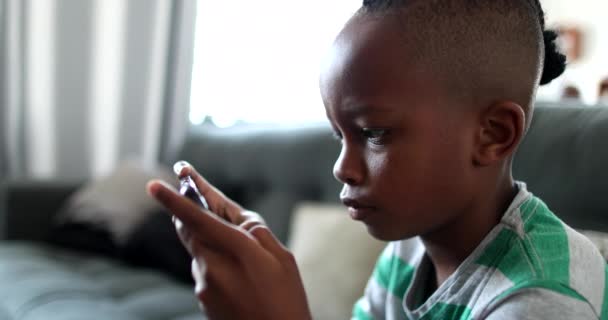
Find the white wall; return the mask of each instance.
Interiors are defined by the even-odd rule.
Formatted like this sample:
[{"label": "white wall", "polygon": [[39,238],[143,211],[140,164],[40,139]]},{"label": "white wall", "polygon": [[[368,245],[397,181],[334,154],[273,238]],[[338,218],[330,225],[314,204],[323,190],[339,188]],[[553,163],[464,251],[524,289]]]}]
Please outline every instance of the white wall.
[{"label": "white wall", "polygon": [[558,79],[553,83],[541,89],[539,93],[539,99],[544,98],[553,100],[559,98],[563,86],[574,83],[581,91],[584,102],[592,104],[597,102],[597,94],[599,81],[608,76],[608,0],[540,0],[547,15],[547,20],[549,27],[557,23],[574,25],[580,27],[584,33],[583,53],[584,55],[580,61],[570,64],[563,76]]}]

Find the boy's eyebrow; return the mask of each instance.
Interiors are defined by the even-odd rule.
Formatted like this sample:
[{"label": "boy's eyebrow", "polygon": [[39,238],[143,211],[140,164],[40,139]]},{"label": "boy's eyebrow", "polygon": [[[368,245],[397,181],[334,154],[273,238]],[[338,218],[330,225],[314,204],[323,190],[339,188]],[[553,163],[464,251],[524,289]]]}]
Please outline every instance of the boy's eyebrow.
[{"label": "boy's eyebrow", "polygon": [[345,104],[341,111],[347,114],[352,115],[380,114],[393,113],[397,111],[397,108],[386,106],[366,104],[356,104]]}]

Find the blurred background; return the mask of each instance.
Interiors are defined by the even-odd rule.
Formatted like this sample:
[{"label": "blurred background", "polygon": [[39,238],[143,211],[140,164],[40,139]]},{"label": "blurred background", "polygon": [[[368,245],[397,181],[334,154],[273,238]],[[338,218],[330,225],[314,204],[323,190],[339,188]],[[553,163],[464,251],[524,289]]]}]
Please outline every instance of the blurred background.
[{"label": "blurred background", "polygon": [[[273,0],[0,0],[0,284],[0,319],[129,319],[190,320],[202,318],[191,287],[190,258],[175,234],[170,215],[146,194],[144,186],[153,177],[175,182],[170,166],[177,159],[189,160],[212,183],[245,208],[261,213],[271,229],[292,251],[297,259],[315,320],[345,319],[361,293],[384,243],[372,239],[363,225],[351,220],[337,198],[341,186],[330,173],[340,146],[331,136],[318,88],[319,62],[344,23],[361,4],[361,0],[319,0],[297,1]],[[608,258],[608,230],[605,169],[608,126],[608,0],[541,0],[547,13],[548,25],[560,31],[560,45],[568,55],[569,65],[564,75],[540,90],[533,128],[522,145],[515,162],[514,176],[524,181],[573,227],[600,232],[595,239],[601,252]]]},{"label": "blurred background", "polygon": [[[171,157],[179,147],[187,131],[194,126],[228,127],[244,123],[262,123],[280,125],[323,122],[325,118],[317,86],[319,60],[345,21],[360,5],[360,1],[343,0],[294,2],[275,0],[246,1],[166,0],[0,0],[0,175],[15,178],[29,177],[47,179],[58,178],[79,179],[107,174],[122,158],[133,157],[148,165]],[[560,30],[563,35],[561,43],[569,58],[569,67],[562,77],[540,90],[537,99],[548,101],[572,100],[582,102],[586,105],[608,104],[608,18],[608,3],[604,0],[543,0],[549,25]]]}]

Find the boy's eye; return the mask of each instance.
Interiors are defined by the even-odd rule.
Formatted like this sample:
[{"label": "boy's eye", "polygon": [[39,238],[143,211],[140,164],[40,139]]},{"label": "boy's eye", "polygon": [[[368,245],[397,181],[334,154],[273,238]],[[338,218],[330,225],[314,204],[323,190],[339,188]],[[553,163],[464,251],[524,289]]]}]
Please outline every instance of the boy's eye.
[{"label": "boy's eye", "polygon": [[387,136],[388,132],[388,129],[374,128],[363,128],[362,127],[361,132],[364,138],[371,142],[375,144],[382,144],[383,139]]}]

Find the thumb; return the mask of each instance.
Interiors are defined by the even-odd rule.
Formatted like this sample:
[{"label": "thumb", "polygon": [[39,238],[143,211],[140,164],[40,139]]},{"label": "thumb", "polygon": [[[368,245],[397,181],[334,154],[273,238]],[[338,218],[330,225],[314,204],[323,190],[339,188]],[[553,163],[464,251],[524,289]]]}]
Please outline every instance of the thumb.
[{"label": "thumb", "polygon": [[287,250],[266,225],[259,224],[249,229],[249,232],[265,250],[271,253],[275,257],[277,257],[284,254]]}]

